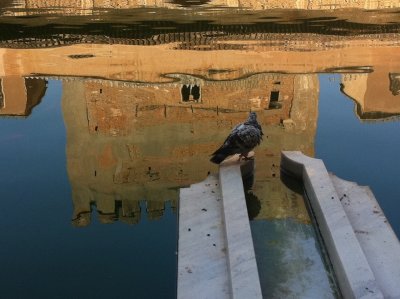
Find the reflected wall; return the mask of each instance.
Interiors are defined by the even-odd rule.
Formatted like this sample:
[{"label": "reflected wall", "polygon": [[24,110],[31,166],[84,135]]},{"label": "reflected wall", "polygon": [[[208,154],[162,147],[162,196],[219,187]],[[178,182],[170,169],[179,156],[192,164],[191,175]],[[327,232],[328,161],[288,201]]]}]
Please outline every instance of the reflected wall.
[{"label": "reflected wall", "polygon": [[[176,206],[179,188],[201,181],[211,172],[216,172],[218,167],[209,162],[210,154],[219,146],[233,126],[247,118],[248,110],[256,111],[266,134],[265,140],[257,151],[257,196],[265,199],[265,193],[277,194],[270,200],[275,201],[273,210],[266,206],[262,217],[287,217],[276,211],[284,211],[285,199],[280,197],[279,164],[281,149],[295,149],[301,147],[305,153],[312,155],[317,116],[318,84],[316,75],[257,74],[241,80],[225,81],[210,81],[192,77],[182,78],[182,83],[127,86],[115,86],[106,81],[93,83],[81,81],[63,82],[63,112],[67,133],[67,168],[73,192],[74,212],[74,224],[87,225],[91,206],[95,206],[102,220],[106,214],[113,218],[120,218],[129,222],[138,221],[140,200],[146,200],[149,218],[157,218],[163,213],[165,201],[170,201]],[[201,89],[201,100],[186,101],[182,100],[182,87],[192,85]],[[271,103],[271,95],[277,98]]]}]

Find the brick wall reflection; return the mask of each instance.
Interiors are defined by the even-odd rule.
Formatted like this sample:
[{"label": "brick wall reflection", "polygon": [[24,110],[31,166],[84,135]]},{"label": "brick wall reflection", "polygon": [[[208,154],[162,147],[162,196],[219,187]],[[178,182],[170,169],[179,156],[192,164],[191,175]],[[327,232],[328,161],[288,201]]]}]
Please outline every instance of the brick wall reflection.
[{"label": "brick wall reflection", "polygon": [[[280,150],[300,149],[312,156],[317,115],[317,105],[319,89],[317,75],[293,75],[259,74],[247,78],[226,82],[216,82],[187,77],[182,84],[157,84],[150,86],[127,87],[96,83],[74,82],[64,83],[63,100],[63,110],[67,131],[67,166],[73,193],[75,225],[88,225],[91,207],[96,206],[98,217],[103,222],[119,219],[132,223],[139,221],[139,202],[146,199],[148,218],[157,218],[162,215],[166,201],[171,201],[174,208],[178,199],[178,188],[203,180],[209,172],[217,172],[217,167],[209,162],[210,153],[220,144],[234,125],[246,118],[250,109],[257,111],[266,132],[264,143],[256,152],[257,171],[256,176],[256,196],[274,202],[273,208],[264,206],[258,218],[295,217],[303,221],[308,217],[301,198],[281,185],[279,168]],[[201,101],[182,102],[181,86],[191,81],[201,87]],[[287,202],[286,197],[295,198],[298,208],[296,212],[282,208]],[[279,92],[275,105],[270,105],[272,91]]]}]

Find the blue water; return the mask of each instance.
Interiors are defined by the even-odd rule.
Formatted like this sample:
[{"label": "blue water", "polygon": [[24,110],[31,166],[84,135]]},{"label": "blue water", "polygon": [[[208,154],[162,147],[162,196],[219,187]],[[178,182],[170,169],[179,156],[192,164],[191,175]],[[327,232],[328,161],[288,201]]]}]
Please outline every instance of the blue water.
[{"label": "blue water", "polygon": [[315,142],[316,158],[322,158],[328,170],[343,179],[357,182],[360,185],[369,185],[397,235],[400,236],[400,220],[398,216],[400,209],[400,175],[398,174],[400,167],[399,155],[400,151],[400,119],[384,122],[363,123],[357,117],[354,111],[355,103],[339,91],[340,75],[319,75],[320,91],[318,124]]},{"label": "blue water", "polygon": [[176,216],[169,207],[159,221],[148,221],[143,214],[139,224],[131,226],[118,222],[111,225],[99,224],[94,216],[90,226],[83,228],[76,228],[71,225],[72,206],[71,192],[66,170],[66,136],[61,110],[61,82],[50,81],[43,102],[35,107],[31,115],[25,119],[0,118],[0,197],[2,206],[0,210],[0,264],[1,298],[175,298],[176,288]]}]

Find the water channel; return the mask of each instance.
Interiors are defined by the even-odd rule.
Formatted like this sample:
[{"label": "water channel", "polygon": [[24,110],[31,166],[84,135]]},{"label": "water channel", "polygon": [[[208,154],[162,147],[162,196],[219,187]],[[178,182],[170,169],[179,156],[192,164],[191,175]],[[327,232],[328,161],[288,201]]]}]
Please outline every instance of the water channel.
[{"label": "water channel", "polygon": [[217,173],[218,167],[209,162],[210,155],[221,143],[234,125],[244,120],[250,110],[256,111],[266,136],[255,154],[256,165],[254,186],[248,200],[248,209],[264,298],[341,298],[304,202],[302,186],[280,175],[280,151],[299,150],[308,155],[323,159],[328,169],[340,177],[371,187],[395,232],[400,237],[399,203],[400,181],[397,171],[400,165],[397,156],[400,150],[400,27],[397,10],[279,10],[266,10],[255,5],[243,8],[207,4],[195,6],[187,2],[148,6],[110,7],[106,5],[58,6],[18,0],[0,4],[0,187],[0,237],[1,285],[3,298],[176,298],[177,208],[179,204],[179,189],[204,180],[209,173]]}]

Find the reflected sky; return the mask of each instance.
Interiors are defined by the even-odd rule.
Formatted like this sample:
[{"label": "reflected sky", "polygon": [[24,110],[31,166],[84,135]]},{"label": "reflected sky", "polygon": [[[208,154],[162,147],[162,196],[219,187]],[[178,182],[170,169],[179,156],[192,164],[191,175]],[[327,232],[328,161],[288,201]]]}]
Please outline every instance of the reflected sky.
[{"label": "reflected sky", "polygon": [[[256,168],[252,193],[253,205],[250,211],[263,288],[266,297],[280,298],[288,291],[302,299],[327,290],[327,298],[335,297],[301,193],[284,185],[280,176],[280,150],[300,150],[306,154],[323,159],[328,169],[340,177],[371,187],[396,233],[400,236],[399,206],[396,200],[400,185],[396,171],[399,165],[395,154],[399,152],[400,74],[397,13],[393,11],[380,14],[372,11],[356,14],[346,11],[336,16],[327,12],[285,11],[238,11],[229,9],[205,10],[192,16],[185,10],[142,8],[123,11],[107,10],[80,14],[71,10],[62,12],[71,15],[68,20],[61,14],[39,9],[22,10],[1,6],[0,33],[0,158],[0,197],[3,201],[0,217],[0,237],[6,245],[0,248],[4,297],[10,298],[33,297],[85,298],[96,297],[174,298],[176,285],[176,238],[179,189],[201,181],[218,168],[209,162],[209,156],[220,144],[234,125],[246,119],[249,110],[257,111],[265,135],[264,142],[256,150]],[[161,20],[148,20],[154,9],[158,11]],[[276,268],[285,269],[271,279],[268,273]],[[184,0],[173,5],[188,5]]]}]

